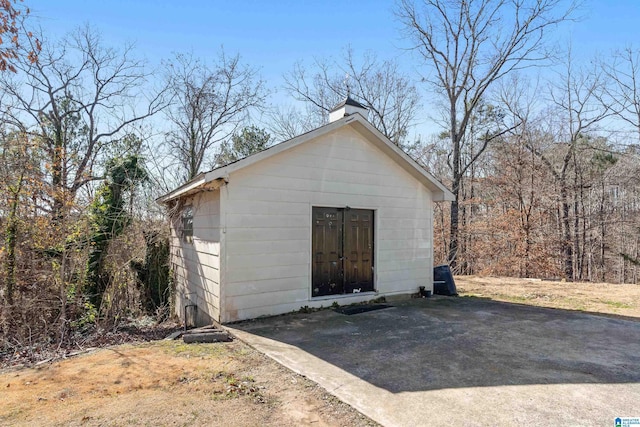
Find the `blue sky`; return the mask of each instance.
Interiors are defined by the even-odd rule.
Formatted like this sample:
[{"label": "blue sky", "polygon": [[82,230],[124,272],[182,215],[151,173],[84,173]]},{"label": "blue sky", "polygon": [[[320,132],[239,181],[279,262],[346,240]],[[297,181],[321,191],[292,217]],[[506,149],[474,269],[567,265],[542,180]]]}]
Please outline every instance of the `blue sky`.
[{"label": "blue sky", "polygon": [[153,62],[169,57],[171,53],[193,50],[196,55],[204,58],[215,55],[222,44],[228,53],[239,52],[245,61],[261,68],[266,80],[279,79],[283,71],[289,70],[295,61],[318,55],[336,55],[349,43],[357,51],[372,49],[384,53],[398,54],[399,36],[392,12],[393,2],[353,0],[343,1],[209,1],[187,0],[183,1],[113,0],[99,2],[90,0],[81,1],[71,0],[26,0],[46,31],[62,33],[88,21],[101,31],[107,40],[117,44],[126,41],[135,41],[139,52]]},{"label": "blue sky", "polygon": [[[356,50],[374,50],[385,56],[395,56],[401,53],[398,48],[407,46],[401,35],[401,27],[393,15],[394,2],[389,0],[292,1],[288,0],[273,1],[237,0],[233,1],[203,0],[168,1],[164,0],[55,0],[25,0],[46,31],[62,34],[87,21],[101,30],[106,38],[116,43],[135,40],[141,52],[154,61],[168,56],[174,51],[192,50],[203,56],[212,55],[221,44],[230,52],[238,52],[249,61],[261,65],[267,74],[282,67],[286,69],[295,61],[317,55],[336,55],[348,44]],[[636,0],[586,0],[580,14],[584,19],[565,26],[561,37],[572,35],[576,47],[590,50],[608,48],[637,42],[639,38],[640,2]]]},{"label": "blue sky", "polygon": [[[111,45],[118,46],[128,41],[136,44],[137,54],[155,64],[177,52],[193,51],[195,55],[205,59],[214,57],[222,45],[229,54],[239,53],[245,62],[259,68],[268,86],[277,90],[282,84],[282,74],[290,70],[296,61],[310,62],[314,56],[340,56],[346,46],[351,46],[357,54],[369,50],[376,52],[382,58],[398,57],[407,71],[411,72],[417,67],[415,58],[403,48],[408,44],[402,38],[400,25],[393,15],[394,0],[343,0],[337,1],[297,0],[268,1],[244,0],[188,0],[176,1],[154,0],[24,0],[46,33],[61,35],[84,23],[89,23],[102,32],[105,39]],[[575,57],[587,59],[597,52],[605,54],[616,48],[621,48],[632,44],[640,48],[640,0],[586,0],[580,12],[581,20],[567,24],[553,35],[561,45],[571,40]],[[288,102],[287,95],[281,91],[271,101]]]}]

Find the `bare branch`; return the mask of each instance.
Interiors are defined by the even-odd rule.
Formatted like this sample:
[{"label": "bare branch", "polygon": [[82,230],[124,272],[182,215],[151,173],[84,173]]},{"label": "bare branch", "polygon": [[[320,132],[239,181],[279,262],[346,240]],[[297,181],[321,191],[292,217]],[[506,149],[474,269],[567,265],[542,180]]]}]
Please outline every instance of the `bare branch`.
[{"label": "bare branch", "polygon": [[425,61],[425,66],[434,73],[427,81],[446,99],[448,108],[448,128],[452,152],[452,189],[456,198],[451,207],[450,250],[450,261],[454,267],[457,254],[459,191],[464,174],[482,155],[490,138],[471,156],[462,156],[462,146],[475,112],[482,105],[489,89],[504,76],[518,69],[546,63],[550,56],[545,40],[548,30],[569,19],[576,6],[574,2],[563,8],[562,0],[399,0],[397,15],[402,22],[409,37],[414,43],[413,47]]},{"label": "bare branch", "polygon": [[400,71],[396,61],[380,60],[372,53],[366,53],[360,58],[356,58],[352,50],[348,48],[339,62],[326,59],[315,59],[311,73],[307,72],[302,63],[297,63],[292,71],[284,76],[286,89],[296,100],[304,102],[310,113],[320,118],[320,123],[326,123],[329,111],[346,97],[348,92],[369,110],[369,121],[382,133],[393,142],[400,145],[405,142],[409,129],[413,125],[420,104],[417,90],[411,79]]},{"label": "bare branch", "polygon": [[[45,150],[49,156],[48,162],[50,183],[54,191],[52,212],[60,216],[68,201],[74,200],[76,193],[89,182],[97,178],[94,174],[94,168],[105,147],[122,137],[132,125],[153,115],[164,108],[167,103],[166,92],[162,89],[156,92],[143,89],[149,75],[142,62],[131,58],[131,46],[118,50],[104,46],[99,34],[88,25],[77,30],[61,40],[45,40],[40,31],[38,40],[42,40],[42,49],[34,63],[23,54],[15,65],[20,73],[16,75],[0,75],[0,82],[4,97],[8,102],[2,113],[9,123],[43,140]],[[33,46],[20,47],[27,53]]]},{"label": "bare branch", "polygon": [[173,124],[173,130],[165,137],[169,146],[185,172],[184,180],[188,180],[200,173],[202,167],[213,146],[229,138],[251,110],[262,108],[266,95],[263,81],[258,78],[256,70],[241,63],[239,55],[228,57],[222,49],[217,61],[212,67],[189,54],[179,54],[170,62],[166,64],[167,83],[171,90],[174,102],[166,112],[168,120]]}]

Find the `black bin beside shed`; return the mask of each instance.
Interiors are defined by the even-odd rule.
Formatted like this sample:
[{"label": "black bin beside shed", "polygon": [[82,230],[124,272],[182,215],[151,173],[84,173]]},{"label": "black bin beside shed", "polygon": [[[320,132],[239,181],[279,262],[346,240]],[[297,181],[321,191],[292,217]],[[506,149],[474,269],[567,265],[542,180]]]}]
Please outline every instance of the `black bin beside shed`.
[{"label": "black bin beside shed", "polygon": [[454,279],[449,266],[445,264],[434,267],[434,294],[440,295],[453,296],[458,296]]}]

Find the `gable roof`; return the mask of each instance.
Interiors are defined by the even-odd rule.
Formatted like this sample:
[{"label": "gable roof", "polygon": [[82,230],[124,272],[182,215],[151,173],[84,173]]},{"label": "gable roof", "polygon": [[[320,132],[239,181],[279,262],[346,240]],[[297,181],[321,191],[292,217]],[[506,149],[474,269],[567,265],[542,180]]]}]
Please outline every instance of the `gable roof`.
[{"label": "gable roof", "polygon": [[346,105],[355,106],[353,107],[361,108],[365,110],[369,110],[365,106],[360,103],[352,98],[349,95],[345,98],[346,99],[334,107],[331,111],[334,111]]},{"label": "gable roof", "polygon": [[243,169],[270,157],[303,144],[318,137],[329,133],[344,126],[350,126],[396,162],[415,178],[432,191],[433,201],[454,201],[454,195],[439,181],[402,150],[394,144],[380,132],[359,113],[355,113],[288,140],[272,146],[262,151],[221,167],[202,173],[183,185],[157,199],[157,203],[165,203],[178,198],[193,194],[206,188],[215,188],[227,181],[230,174],[238,170]]}]

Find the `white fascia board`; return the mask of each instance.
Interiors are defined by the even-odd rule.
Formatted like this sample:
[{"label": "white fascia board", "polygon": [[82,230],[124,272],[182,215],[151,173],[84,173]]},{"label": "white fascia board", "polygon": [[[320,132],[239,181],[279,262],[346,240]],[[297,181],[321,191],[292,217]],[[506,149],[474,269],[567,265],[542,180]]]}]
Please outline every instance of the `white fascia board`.
[{"label": "white fascia board", "polygon": [[193,191],[205,183],[205,174],[200,174],[195,178],[181,186],[170,192],[156,199],[156,203],[162,204],[184,195]]}]

